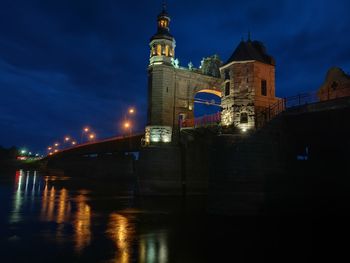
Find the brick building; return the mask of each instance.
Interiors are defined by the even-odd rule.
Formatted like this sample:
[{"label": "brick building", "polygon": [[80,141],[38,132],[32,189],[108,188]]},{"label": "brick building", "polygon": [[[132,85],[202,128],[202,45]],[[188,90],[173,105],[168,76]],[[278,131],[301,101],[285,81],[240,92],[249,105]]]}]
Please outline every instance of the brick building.
[{"label": "brick building", "polygon": [[[202,92],[214,94],[221,98],[221,125],[225,126],[234,125],[245,131],[255,127],[255,116],[258,111],[276,102],[275,91],[275,63],[273,58],[267,54],[264,45],[260,42],[251,40],[241,41],[227,62],[223,63],[217,55],[202,59],[200,68],[194,68],[191,62],[187,67],[180,66],[178,61],[175,57],[176,40],[170,33],[170,17],[164,6],[162,11],[157,18],[157,31],[150,41],[150,62],[148,68],[148,125],[146,129],[146,143],[157,142],[168,142],[176,137],[180,121],[194,118],[194,98],[196,94]],[[152,136],[152,130],[157,131]]]}]

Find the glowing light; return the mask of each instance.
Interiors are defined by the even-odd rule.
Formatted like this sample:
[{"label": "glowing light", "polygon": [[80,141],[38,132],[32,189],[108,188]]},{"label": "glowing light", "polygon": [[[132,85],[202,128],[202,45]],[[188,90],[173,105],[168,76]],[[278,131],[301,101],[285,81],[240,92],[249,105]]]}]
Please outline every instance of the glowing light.
[{"label": "glowing light", "polygon": [[52,153],[51,151],[49,154],[50,156],[54,154]]},{"label": "glowing light", "polygon": [[134,114],[135,113],[135,109],[133,108],[129,108],[129,112],[128,110],[129,114]]},{"label": "glowing light", "polygon": [[54,146],[57,147],[59,146],[59,143],[55,143]]},{"label": "glowing light", "polygon": [[65,136],[65,141],[69,141],[70,139],[71,138],[67,136],[66,138]]},{"label": "glowing light", "polygon": [[52,147],[50,145],[47,149],[50,151],[51,149],[52,151]]},{"label": "glowing light", "polygon": [[90,134],[89,137],[90,139],[94,139],[96,137],[95,134]]},{"label": "glowing light", "polygon": [[77,143],[78,142],[74,141],[73,140],[72,145],[76,145]]},{"label": "glowing light", "polygon": [[124,128],[128,129],[128,128],[132,127],[131,126],[130,122],[125,122],[124,124]]},{"label": "glowing light", "polygon": [[84,132],[89,132],[90,130],[90,128],[89,127],[85,127],[84,130]]},{"label": "glowing light", "polygon": [[57,153],[59,151],[56,149],[55,148],[54,153]]},{"label": "glowing light", "polygon": [[21,154],[25,154],[26,152],[26,150],[21,150]]},{"label": "glowing light", "polygon": [[248,130],[246,128],[242,128],[242,132],[246,133],[245,132]]}]

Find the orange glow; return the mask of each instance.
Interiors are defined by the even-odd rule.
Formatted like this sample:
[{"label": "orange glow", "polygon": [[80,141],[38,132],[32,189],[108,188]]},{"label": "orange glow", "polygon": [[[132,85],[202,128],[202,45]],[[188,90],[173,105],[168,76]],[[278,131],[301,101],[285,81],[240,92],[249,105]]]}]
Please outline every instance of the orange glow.
[{"label": "orange glow", "polygon": [[53,151],[56,153],[59,151],[56,149]]},{"label": "orange glow", "polygon": [[130,114],[134,114],[135,113],[135,109],[133,108],[129,108],[129,112]]},{"label": "orange glow", "polygon": [[84,130],[84,132],[89,132],[90,130],[90,128],[89,127],[85,127]]},{"label": "orange glow", "polygon": [[94,134],[90,134],[89,137],[90,139],[94,139],[96,136]]},{"label": "orange glow", "polygon": [[54,154],[52,153],[51,151],[49,154],[50,156]]},{"label": "orange glow", "polygon": [[222,94],[221,91],[220,91],[214,87],[213,89],[204,89],[197,92],[198,93],[207,93],[215,95],[219,97],[221,97]]},{"label": "orange glow", "polygon": [[75,247],[76,251],[80,251],[90,243],[91,239],[91,232],[90,228],[91,224],[91,210],[90,206],[86,203],[87,201],[86,197],[84,195],[80,195],[76,197],[77,205],[77,209],[74,220],[73,225],[75,233],[74,234]]},{"label": "orange glow", "polygon": [[128,128],[132,127],[131,126],[130,122],[125,122],[124,124],[124,128],[128,129]]},{"label": "orange glow", "polygon": [[73,140],[72,145],[76,145],[77,143],[78,142],[74,141]]}]

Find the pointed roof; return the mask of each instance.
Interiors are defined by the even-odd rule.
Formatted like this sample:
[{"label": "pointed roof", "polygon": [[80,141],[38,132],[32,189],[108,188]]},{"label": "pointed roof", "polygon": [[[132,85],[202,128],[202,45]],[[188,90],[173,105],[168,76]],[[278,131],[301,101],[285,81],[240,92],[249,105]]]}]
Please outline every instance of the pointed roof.
[{"label": "pointed roof", "polygon": [[254,60],[259,61],[266,64],[275,65],[275,61],[274,58],[266,53],[266,49],[262,42],[256,41],[252,41],[249,39],[246,41],[242,40],[226,63],[225,64],[225,65],[230,63],[234,61],[241,61]]},{"label": "pointed roof", "polygon": [[[156,34],[151,37],[151,41],[155,40],[156,39],[167,39],[171,41],[175,40],[174,39],[174,37],[170,34],[169,29],[168,27],[162,27],[158,25],[158,26]],[[164,0],[161,13],[158,15],[157,20],[165,19],[169,21],[167,22],[170,23],[170,17],[167,11],[167,8],[166,3]]]}]

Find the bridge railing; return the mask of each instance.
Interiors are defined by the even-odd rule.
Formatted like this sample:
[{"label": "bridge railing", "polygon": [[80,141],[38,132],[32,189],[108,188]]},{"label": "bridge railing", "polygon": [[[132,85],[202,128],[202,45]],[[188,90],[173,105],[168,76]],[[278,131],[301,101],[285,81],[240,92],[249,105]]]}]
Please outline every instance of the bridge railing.
[{"label": "bridge railing", "polygon": [[198,118],[181,120],[180,121],[179,123],[180,129],[187,128],[195,128],[211,126],[220,124],[221,118],[221,113],[219,112],[216,113],[211,115],[206,115]]},{"label": "bridge railing", "polygon": [[270,105],[269,107],[262,110],[256,113],[256,128],[260,128],[264,126],[268,122],[284,111],[291,108],[313,103],[330,100],[342,97],[346,97],[350,96],[350,88],[346,88],[329,89],[321,91],[321,90],[305,93],[303,93],[278,100],[275,104]]}]

